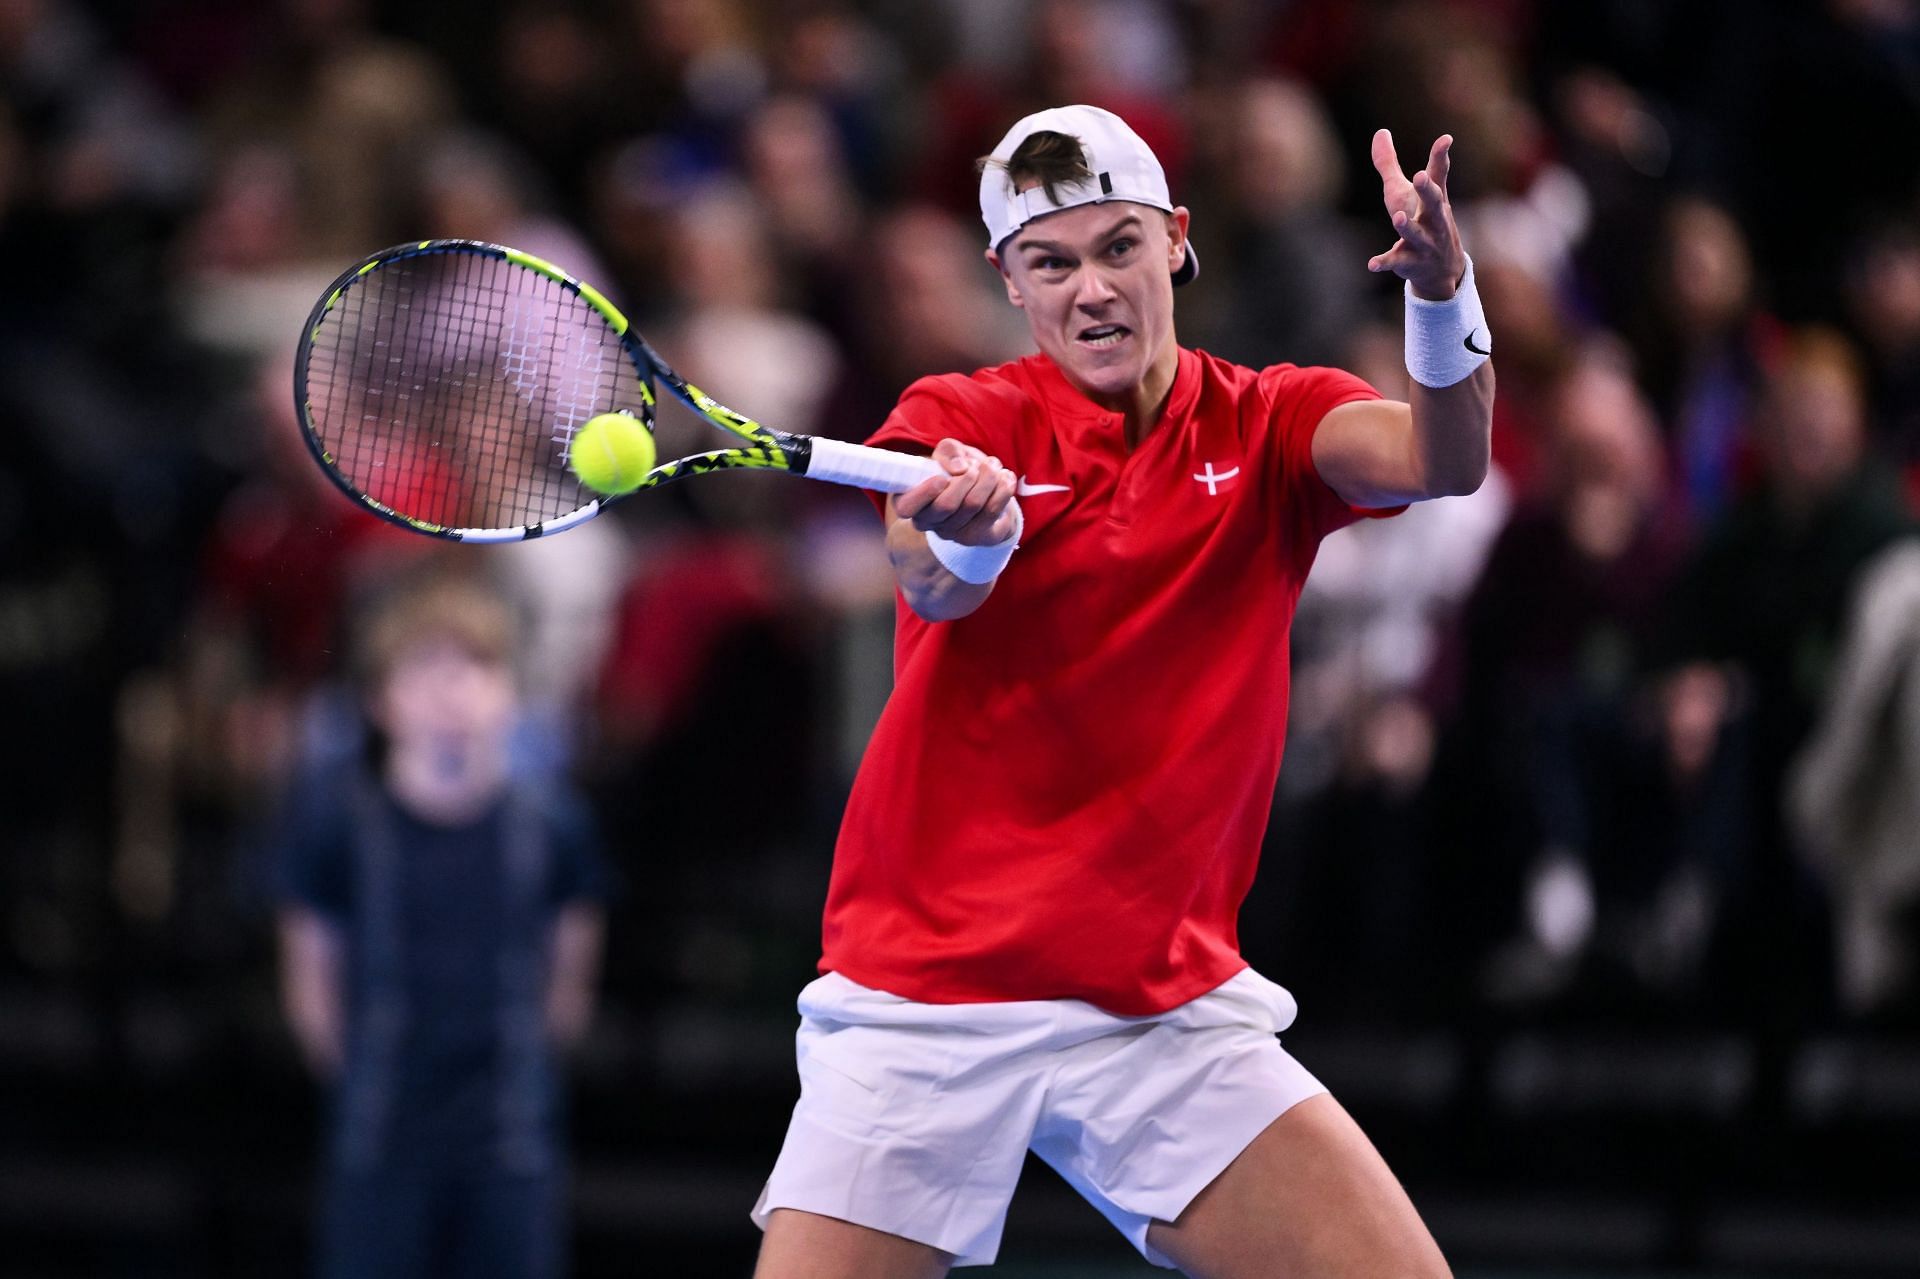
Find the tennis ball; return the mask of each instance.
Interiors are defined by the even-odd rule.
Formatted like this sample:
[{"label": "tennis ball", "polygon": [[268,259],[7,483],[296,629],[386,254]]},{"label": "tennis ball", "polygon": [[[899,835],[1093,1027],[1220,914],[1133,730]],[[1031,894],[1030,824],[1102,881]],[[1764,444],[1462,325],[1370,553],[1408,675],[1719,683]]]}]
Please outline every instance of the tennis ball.
[{"label": "tennis ball", "polygon": [[630,413],[612,412],[595,416],[582,425],[572,437],[568,453],[569,467],[584,486],[604,495],[618,495],[633,491],[656,462],[657,452],[654,438],[644,423]]}]

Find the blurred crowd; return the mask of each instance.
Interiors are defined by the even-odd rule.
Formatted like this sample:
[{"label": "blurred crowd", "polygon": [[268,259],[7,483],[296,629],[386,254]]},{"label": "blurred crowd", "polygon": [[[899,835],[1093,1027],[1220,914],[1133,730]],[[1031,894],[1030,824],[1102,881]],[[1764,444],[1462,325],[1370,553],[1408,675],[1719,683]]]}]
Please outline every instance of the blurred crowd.
[{"label": "blurred crowd", "polygon": [[[325,283],[359,256],[406,239],[457,235],[526,248],[601,286],[680,369],[724,400],[786,429],[863,439],[913,378],[996,363],[1030,349],[981,253],[973,161],[1024,111],[1079,100],[1115,109],[1158,151],[1205,255],[1205,273],[1177,298],[1180,340],[1248,364],[1336,363],[1403,397],[1399,294],[1364,267],[1391,239],[1365,148],[1383,124],[1408,158],[1454,133],[1453,197],[1497,341],[1496,471],[1479,493],[1339,533],[1324,546],[1294,633],[1294,719],[1263,875],[1241,925],[1247,955],[1299,994],[1308,1019],[1570,1018],[1725,1025],[1767,1036],[1920,1016],[1920,15],[1912,0],[1550,4],[1533,0],[463,0],[0,0],[0,686],[13,745],[0,779],[0,980],[81,990],[110,1004],[134,987],[265,973],[261,831],[291,787],[363,740],[342,639],[363,602],[402,572],[487,579],[527,620],[514,768],[587,788],[618,880],[607,969],[609,1015],[639,1018],[667,993],[783,1008],[809,972],[836,810],[890,680],[891,582],[869,507],[854,494],[738,474],[634,499],[564,538],[496,549],[441,547],[357,513],[306,458],[288,388],[297,327]],[[669,416],[664,455],[712,446],[710,428]],[[747,798],[767,774],[800,804]]]}]

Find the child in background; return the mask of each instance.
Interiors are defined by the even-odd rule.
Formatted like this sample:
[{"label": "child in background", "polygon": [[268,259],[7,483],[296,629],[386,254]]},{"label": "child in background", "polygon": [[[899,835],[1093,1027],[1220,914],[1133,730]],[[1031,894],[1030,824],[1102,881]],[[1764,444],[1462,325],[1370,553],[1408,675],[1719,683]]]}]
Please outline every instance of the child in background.
[{"label": "child in background", "polygon": [[278,850],[283,1004],[305,1058],[333,1092],[317,1271],[325,1279],[450,1275],[549,1279],[564,1272],[564,1137],[561,1054],[587,1027],[602,946],[606,878],[584,808],[572,794],[518,780],[509,769],[509,741],[520,702],[515,678],[518,620],[502,597],[469,581],[404,582],[370,609],[357,647],[372,757],[295,796]]}]

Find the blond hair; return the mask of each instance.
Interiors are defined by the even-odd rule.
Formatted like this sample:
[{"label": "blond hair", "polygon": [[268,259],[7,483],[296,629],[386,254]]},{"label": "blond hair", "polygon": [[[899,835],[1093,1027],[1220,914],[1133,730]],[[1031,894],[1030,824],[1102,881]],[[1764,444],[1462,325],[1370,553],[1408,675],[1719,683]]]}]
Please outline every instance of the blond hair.
[{"label": "blond hair", "polygon": [[519,648],[520,619],[505,596],[482,581],[439,573],[432,576],[395,583],[368,607],[359,626],[356,645],[358,676],[365,689],[377,689],[387,679],[407,648],[426,639],[449,641],[479,661],[490,664],[511,664]]},{"label": "blond hair", "polygon": [[1022,184],[1037,184],[1043,187],[1049,200],[1057,204],[1056,185],[1089,181],[1093,177],[1081,140],[1070,135],[1050,130],[1041,130],[1029,134],[1005,162],[990,156],[981,157],[976,163],[976,171],[984,172],[990,166],[1004,168],[1015,190],[1025,189]]}]

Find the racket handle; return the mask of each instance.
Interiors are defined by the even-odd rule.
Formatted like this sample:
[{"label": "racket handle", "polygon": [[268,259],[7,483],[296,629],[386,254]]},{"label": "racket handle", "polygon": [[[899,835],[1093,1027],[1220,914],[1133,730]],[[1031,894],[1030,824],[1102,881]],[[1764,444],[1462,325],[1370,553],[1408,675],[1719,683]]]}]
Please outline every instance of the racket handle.
[{"label": "racket handle", "polygon": [[942,473],[940,466],[930,458],[850,443],[822,437],[810,437],[810,461],[804,474],[810,478],[887,493],[903,493],[925,479]]}]

